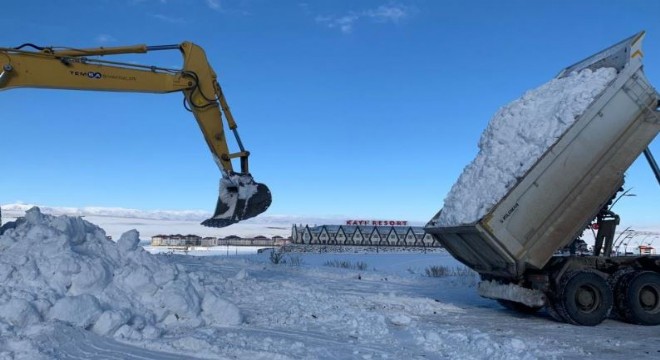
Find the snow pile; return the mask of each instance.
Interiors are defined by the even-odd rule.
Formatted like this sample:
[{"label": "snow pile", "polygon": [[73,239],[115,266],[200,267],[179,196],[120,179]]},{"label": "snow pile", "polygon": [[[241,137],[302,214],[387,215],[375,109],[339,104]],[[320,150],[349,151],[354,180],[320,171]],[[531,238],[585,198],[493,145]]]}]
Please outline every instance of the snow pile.
[{"label": "snow pile", "polygon": [[116,243],[107,239],[102,229],[80,218],[58,217],[42,214],[37,207],[27,211],[24,221],[18,221],[16,228],[6,231],[0,238],[0,329],[5,328],[17,333],[29,326],[57,320],[92,331],[99,335],[131,340],[156,339],[169,331],[211,325],[235,325],[242,322],[241,314],[236,306],[220,297],[216,288],[204,285],[194,274],[188,274],[179,266],[167,263],[138,247],[139,238],[136,230],[125,232]]},{"label": "snow pile", "polygon": [[587,69],[560,79],[554,79],[543,85],[527,92],[520,98],[503,107],[495,114],[480,139],[478,156],[464,170],[446,198],[442,211],[436,222],[436,226],[456,226],[476,222],[498,203],[517,182],[537,161],[567,130],[616,76],[616,70],[612,68],[602,68],[595,71]]},{"label": "snow pile", "polygon": [[[497,339],[491,334],[482,332],[477,329],[466,328],[460,331],[436,330],[430,330],[424,333],[417,335],[415,339],[417,345],[421,347],[427,352],[442,354],[441,358],[458,359],[526,359],[553,358],[551,349],[546,350],[546,352],[539,354],[538,345],[532,342],[525,342],[517,338]],[[462,348],[456,345],[463,344]]]}]

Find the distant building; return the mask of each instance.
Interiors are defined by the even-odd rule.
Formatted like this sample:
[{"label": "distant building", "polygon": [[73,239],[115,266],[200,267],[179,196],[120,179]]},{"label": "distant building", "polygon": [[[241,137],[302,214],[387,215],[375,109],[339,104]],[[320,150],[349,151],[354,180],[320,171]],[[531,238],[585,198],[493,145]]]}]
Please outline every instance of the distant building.
[{"label": "distant building", "polygon": [[291,242],[291,238],[284,238],[280,236],[275,236],[271,238],[261,235],[249,238],[245,238],[235,235],[231,235],[224,238],[206,237],[203,238],[199,236],[190,234],[185,236],[180,234],[170,235],[164,235],[160,234],[152,237],[151,242],[151,246],[187,247],[196,246],[204,247],[221,246],[282,246]]},{"label": "distant building", "polygon": [[341,245],[382,246],[427,247],[438,247],[442,246],[431,235],[424,232],[423,226],[409,226],[407,221],[356,220],[355,220],[348,220],[345,225],[323,225],[319,226],[293,225],[291,238],[293,243],[298,244]]},{"label": "distant building", "polygon": [[201,246],[201,242],[202,238],[201,237],[196,235],[189,234],[185,236],[185,244],[188,246]]},{"label": "distant building", "polygon": [[649,246],[644,245],[640,245],[639,248],[639,254],[642,255],[655,255],[656,253],[656,252],[655,248],[649,245]]},{"label": "distant building", "polygon": [[151,241],[151,245],[154,246],[164,246],[165,244],[165,239],[168,238],[168,235],[163,235],[159,234],[159,235],[152,236]]},{"label": "distant building", "polygon": [[217,246],[217,238],[215,237],[203,237],[200,242],[200,246],[207,246],[205,247]]}]

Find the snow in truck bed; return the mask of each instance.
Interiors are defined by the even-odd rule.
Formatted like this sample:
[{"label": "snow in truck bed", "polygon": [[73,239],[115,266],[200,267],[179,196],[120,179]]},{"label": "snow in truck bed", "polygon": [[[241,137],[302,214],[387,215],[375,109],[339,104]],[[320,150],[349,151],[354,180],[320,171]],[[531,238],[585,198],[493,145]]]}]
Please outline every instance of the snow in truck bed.
[{"label": "snow in truck bed", "polygon": [[497,111],[480,138],[478,155],[464,170],[446,197],[442,211],[437,219],[436,226],[444,227],[464,225],[474,223],[490,211],[553,144],[560,138],[616,76],[616,70],[612,68],[602,68],[595,71],[587,69],[560,79],[554,79],[535,89],[528,91],[520,98],[511,102]]}]

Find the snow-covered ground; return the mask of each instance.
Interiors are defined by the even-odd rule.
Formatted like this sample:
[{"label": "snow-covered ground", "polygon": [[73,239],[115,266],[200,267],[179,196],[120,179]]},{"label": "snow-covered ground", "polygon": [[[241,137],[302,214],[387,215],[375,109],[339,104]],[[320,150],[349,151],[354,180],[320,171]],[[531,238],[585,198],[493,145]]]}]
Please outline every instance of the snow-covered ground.
[{"label": "snow-covered ground", "polygon": [[272,249],[272,247],[258,246],[234,246],[190,247],[186,248],[180,247],[173,247],[157,246],[143,245],[142,247],[147,251],[153,254],[162,254],[167,255],[172,254],[196,256],[238,256],[256,254],[261,250]]},{"label": "snow-covered ground", "polygon": [[128,231],[117,243],[106,240],[102,230],[78,218],[48,216],[34,210],[27,215],[27,222],[0,237],[0,359],[319,359],[524,359],[543,358],[648,359],[660,357],[659,327],[641,327],[610,320],[592,329],[553,322],[543,311],[531,317],[512,312],[476,295],[476,277],[468,273],[438,277],[427,277],[426,270],[432,266],[461,267],[445,252],[366,252],[357,248],[340,253],[291,251],[284,254],[285,263],[273,264],[268,253],[228,256],[153,255],[137,246],[138,235]]}]

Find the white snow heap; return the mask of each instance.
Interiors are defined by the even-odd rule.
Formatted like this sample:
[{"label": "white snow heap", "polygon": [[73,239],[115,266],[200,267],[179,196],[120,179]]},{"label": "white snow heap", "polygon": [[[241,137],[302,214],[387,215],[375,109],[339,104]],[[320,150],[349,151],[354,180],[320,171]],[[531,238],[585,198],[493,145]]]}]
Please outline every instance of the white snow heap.
[{"label": "white snow heap", "polygon": [[478,155],[465,169],[446,197],[442,211],[436,222],[436,226],[456,226],[474,223],[480,219],[498,203],[518,181],[537,161],[569,128],[616,76],[616,70],[612,68],[601,68],[594,71],[587,69],[560,79],[554,79],[543,85],[527,92],[520,98],[501,108],[493,117],[480,139]]},{"label": "white snow heap", "polygon": [[200,280],[138,247],[139,237],[136,230],[125,232],[116,243],[107,239],[102,229],[80,218],[62,216],[56,217],[43,214],[36,207],[26,212],[25,221],[19,221],[17,227],[0,236],[0,325],[4,323],[19,329],[45,321],[58,320],[93,331],[97,334],[137,340],[155,338],[170,330],[208,325],[235,325],[242,322],[242,316],[235,305],[221,298],[214,287],[205,287]]}]

